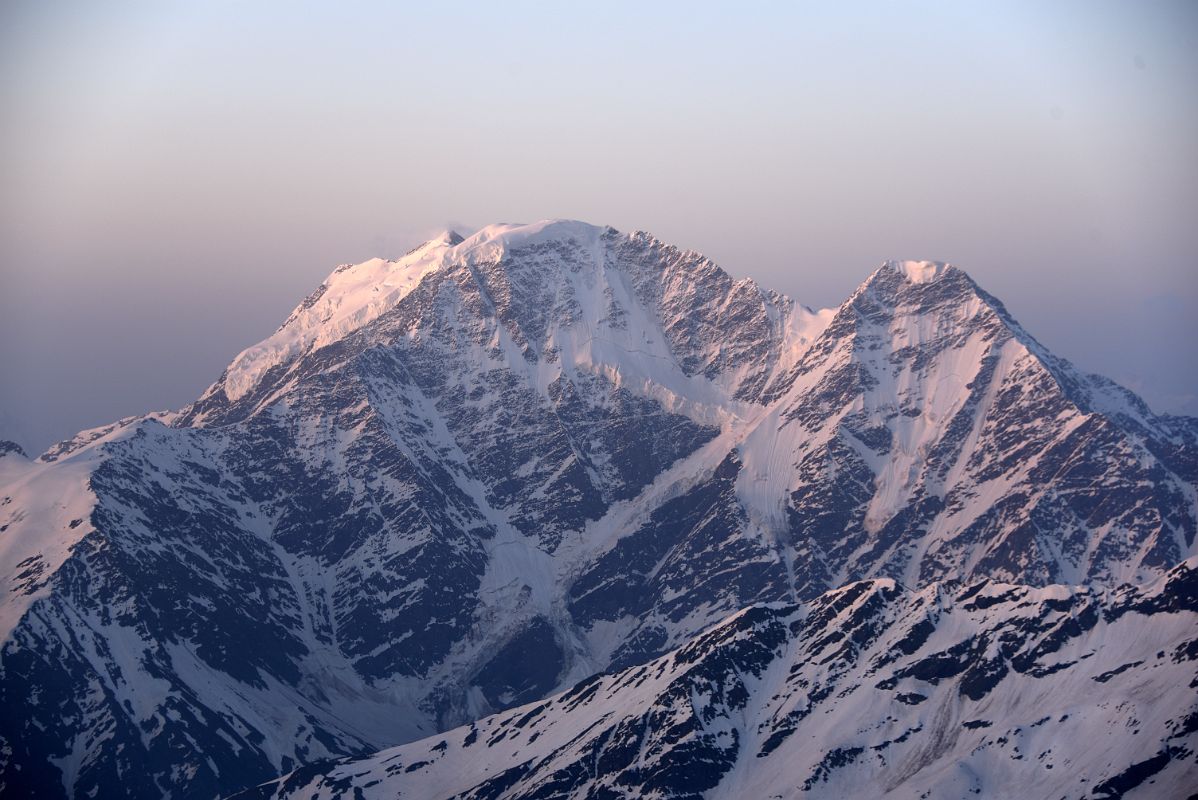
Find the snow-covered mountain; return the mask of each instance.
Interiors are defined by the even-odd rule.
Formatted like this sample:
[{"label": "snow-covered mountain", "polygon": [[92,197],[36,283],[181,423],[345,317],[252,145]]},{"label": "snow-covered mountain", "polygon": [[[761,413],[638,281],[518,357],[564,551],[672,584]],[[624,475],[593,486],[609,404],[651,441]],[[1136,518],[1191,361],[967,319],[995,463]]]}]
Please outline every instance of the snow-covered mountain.
[{"label": "snow-covered mountain", "polygon": [[237,797],[306,800],[318,797],[390,798],[599,797],[609,798],[962,797],[1186,797],[1198,772],[1198,571],[1188,562],[1147,587],[1104,591],[1056,586],[1034,589],[982,580],[969,585],[937,583],[912,593],[888,578],[854,583],[798,605],[753,606],[658,660],[580,683],[563,694],[364,759],[312,765]]},{"label": "snow-covered mountain", "polygon": [[1156,416],[1130,393],[1050,355],[960,269],[930,262],[888,262],[839,308],[817,312],[644,234],[552,220],[486,228],[466,239],[446,233],[397,260],[340,267],[266,340],[242,353],[193,406],[85,432],[31,461],[18,451],[0,453],[0,571],[9,589],[0,606],[0,704],[22,712],[0,720],[0,781],[6,791],[51,796],[207,796],[234,791],[319,759],[374,752],[548,696],[600,671],[646,663],[754,603],[807,602],[852,581],[889,578],[908,591],[978,576],[1036,587],[1060,583],[1107,587],[1153,581],[1195,552],[1198,420]]}]

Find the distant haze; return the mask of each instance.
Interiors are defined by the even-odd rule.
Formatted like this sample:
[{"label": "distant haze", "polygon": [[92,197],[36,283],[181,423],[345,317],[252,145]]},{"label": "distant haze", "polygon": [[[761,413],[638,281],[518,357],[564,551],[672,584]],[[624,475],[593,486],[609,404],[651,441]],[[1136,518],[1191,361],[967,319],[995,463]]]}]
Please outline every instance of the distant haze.
[{"label": "distant haze", "polygon": [[35,452],[83,427],[192,401],[241,349],[265,337],[339,263],[400,254],[442,228],[564,217],[647,231],[815,307],[837,304],[885,258],[940,259],[960,264],[1054,352],[1137,390],[1158,411],[1198,414],[1198,223],[1198,4],[1157,2],[760,4],[497,4],[49,3],[9,0],[0,10],[0,431]]}]

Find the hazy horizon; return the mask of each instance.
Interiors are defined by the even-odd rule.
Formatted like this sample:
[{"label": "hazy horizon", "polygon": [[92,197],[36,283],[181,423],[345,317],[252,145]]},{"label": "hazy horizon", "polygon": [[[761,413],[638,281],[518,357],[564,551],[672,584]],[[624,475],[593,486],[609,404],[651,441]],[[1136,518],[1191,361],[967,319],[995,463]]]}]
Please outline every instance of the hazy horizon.
[{"label": "hazy horizon", "polygon": [[399,255],[442,228],[561,217],[650,232],[813,307],[837,305],[884,259],[948,260],[964,268],[1053,352],[1138,391],[1159,412],[1198,414],[1198,280],[1196,276],[1198,185],[1198,7],[1184,2],[1015,4],[969,9],[948,2],[846,8],[688,5],[546,8],[535,5],[406,7],[367,3],[276,8],[221,3],[199,6],[15,2],[0,13],[0,271],[0,434],[36,452],[78,430],[146,411],[184,406],[210,384],[237,352],[265,337],[338,264]]}]

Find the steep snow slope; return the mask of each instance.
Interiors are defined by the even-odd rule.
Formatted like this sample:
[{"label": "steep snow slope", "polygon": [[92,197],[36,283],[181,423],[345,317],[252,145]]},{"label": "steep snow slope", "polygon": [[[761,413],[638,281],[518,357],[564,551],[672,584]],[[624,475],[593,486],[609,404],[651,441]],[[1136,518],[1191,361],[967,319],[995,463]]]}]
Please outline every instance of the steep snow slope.
[{"label": "steep snow slope", "polygon": [[297,308],[271,337],[239,354],[228,368],[222,389],[229,399],[235,400],[251,388],[273,367],[285,363],[306,352],[326,346],[372,321],[395,305],[418,284],[425,275],[441,266],[443,251],[461,241],[461,237],[451,231],[423,244],[398,261],[377,258],[355,265],[342,265],[311,295]]},{"label": "steep snow slope", "polygon": [[975,574],[1034,584],[1093,581],[1111,585],[1151,578],[1193,552],[1196,524],[1196,440],[1194,420],[1155,417],[1133,396],[1050,355],[960,269],[930,262],[888,262],[867,279],[790,368],[780,367],[763,389],[764,404],[737,427],[731,448],[718,454],[692,486],[664,503],[647,503],[640,525],[588,564],[570,588],[570,609],[575,621],[604,633],[613,624],[626,629],[615,664],[635,663],[674,645],[746,602],[807,597],[863,576],[890,576],[912,586]]},{"label": "steep snow slope", "polygon": [[19,447],[0,448],[0,485],[11,495],[29,497],[19,508],[19,519],[6,525],[0,537],[0,572],[7,580],[9,598],[0,606],[0,636],[7,637],[33,602],[49,594],[49,576],[53,575],[66,559],[75,543],[88,531],[94,498],[88,489],[87,482],[92,464],[86,461],[68,469],[50,469],[46,464],[29,461]]},{"label": "steep snow slope", "polygon": [[490,226],[466,240],[442,236],[398,260],[338,269],[269,340],[243,353],[196,403],[177,413],[124,421],[62,443],[33,462],[11,453],[0,460],[0,571],[10,588],[1,610],[0,703],[24,713],[0,718],[0,781],[7,791],[55,795],[213,796],[325,757],[375,751],[549,695],[595,672],[645,662],[751,603],[804,600],[859,577],[888,575],[915,588],[948,578],[990,574],[1021,583],[1148,581],[1193,552],[1197,434],[1194,420],[1156,417],[1129,393],[1051,357],[959,269],[928,262],[887,263],[838,309],[816,313],[651,237],[566,221]]},{"label": "steep snow slope", "polygon": [[1147,588],[1104,592],[1059,586],[1036,589],[992,582],[934,585],[913,593],[886,579],[852,584],[799,605],[750,607],[679,649],[646,664],[582,682],[563,694],[373,756],[308,767],[238,797],[277,798],[577,798],[962,797],[1184,797],[1198,778],[1198,575],[1191,561]]},{"label": "steep snow slope", "polygon": [[[1193,422],[1154,418],[1135,397],[1077,372],[1049,354],[1016,323],[997,300],[984,293],[960,269],[926,262],[892,262],[879,269],[840,310],[817,344],[773,390],[783,396],[773,418],[749,437],[740,490],[758,505],[778,500],[748,482],[765,477],[765,492],[786,492],[792,529],[813,564],[835,565],[826,573],[833,584],[858,576],[887,573],[913,584],[972,572],[1037,582],[1142,580],[1178,562],[1191,549],[1196,526]],[[782,450],[791,461],[784,465],[762,463],[762,456]]]}]

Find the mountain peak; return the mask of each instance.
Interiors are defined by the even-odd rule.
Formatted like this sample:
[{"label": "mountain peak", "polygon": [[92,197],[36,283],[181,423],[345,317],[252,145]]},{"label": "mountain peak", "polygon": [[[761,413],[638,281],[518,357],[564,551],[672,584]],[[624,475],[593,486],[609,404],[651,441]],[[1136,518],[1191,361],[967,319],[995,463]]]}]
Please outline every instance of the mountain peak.
[{"label": "mountain peak", "polygon": [[585,258],[594,257],[613,228],[569,219],[546,219],[531,223],[493,223],[465,237],[450,228],[394,260],[375,258],[361,263],[340,265],[312,294],[308,296],[270,337],[236,355],[220,381],[212,386],[205,397],[219,392],[234,402],[247,395],[270,371],[302,355],[328,345],[369,324],[399,304],[428,274],[462,265],[503,262],[510,253],[528,248],[569,243]]},{"label": "mountain peak", "polygon": [[591,240],[596,239],[605,232],[608,228],[576,220],[555,218],[546,219],[531,223],[496,223],[485,226],[464,240],[464,244],[470,248],[492,244],[496,244],[510,248],[547,241],[573,238],[577,240]]},{"label": "mountain peak", "polygon": [[964,270],[948,262],[929,260],[890,259],[885,261],[868,276],[842,306],[853,307],[863,301],[868,303],[879,302],[887,306],[913,301],[921,307],[952,297],[959,299],[966,295],[976,295],[988,305],[998,305],[997,301],[985,294]]},{"label": "mountain peak", "polygon": [[447,229],[438,236],[434,238],[434,241],[440,244],[444,244],[450,246],[455,246],[463,241],[465,237],[453,229]]},{"label": "mountain peak", "polygon": [[888,260],[882,265],[882,269],[888,269],[897,273],[909,282],[918,284],[934,282],[947,272],[956,268],[949,263],[929,260]]}]

